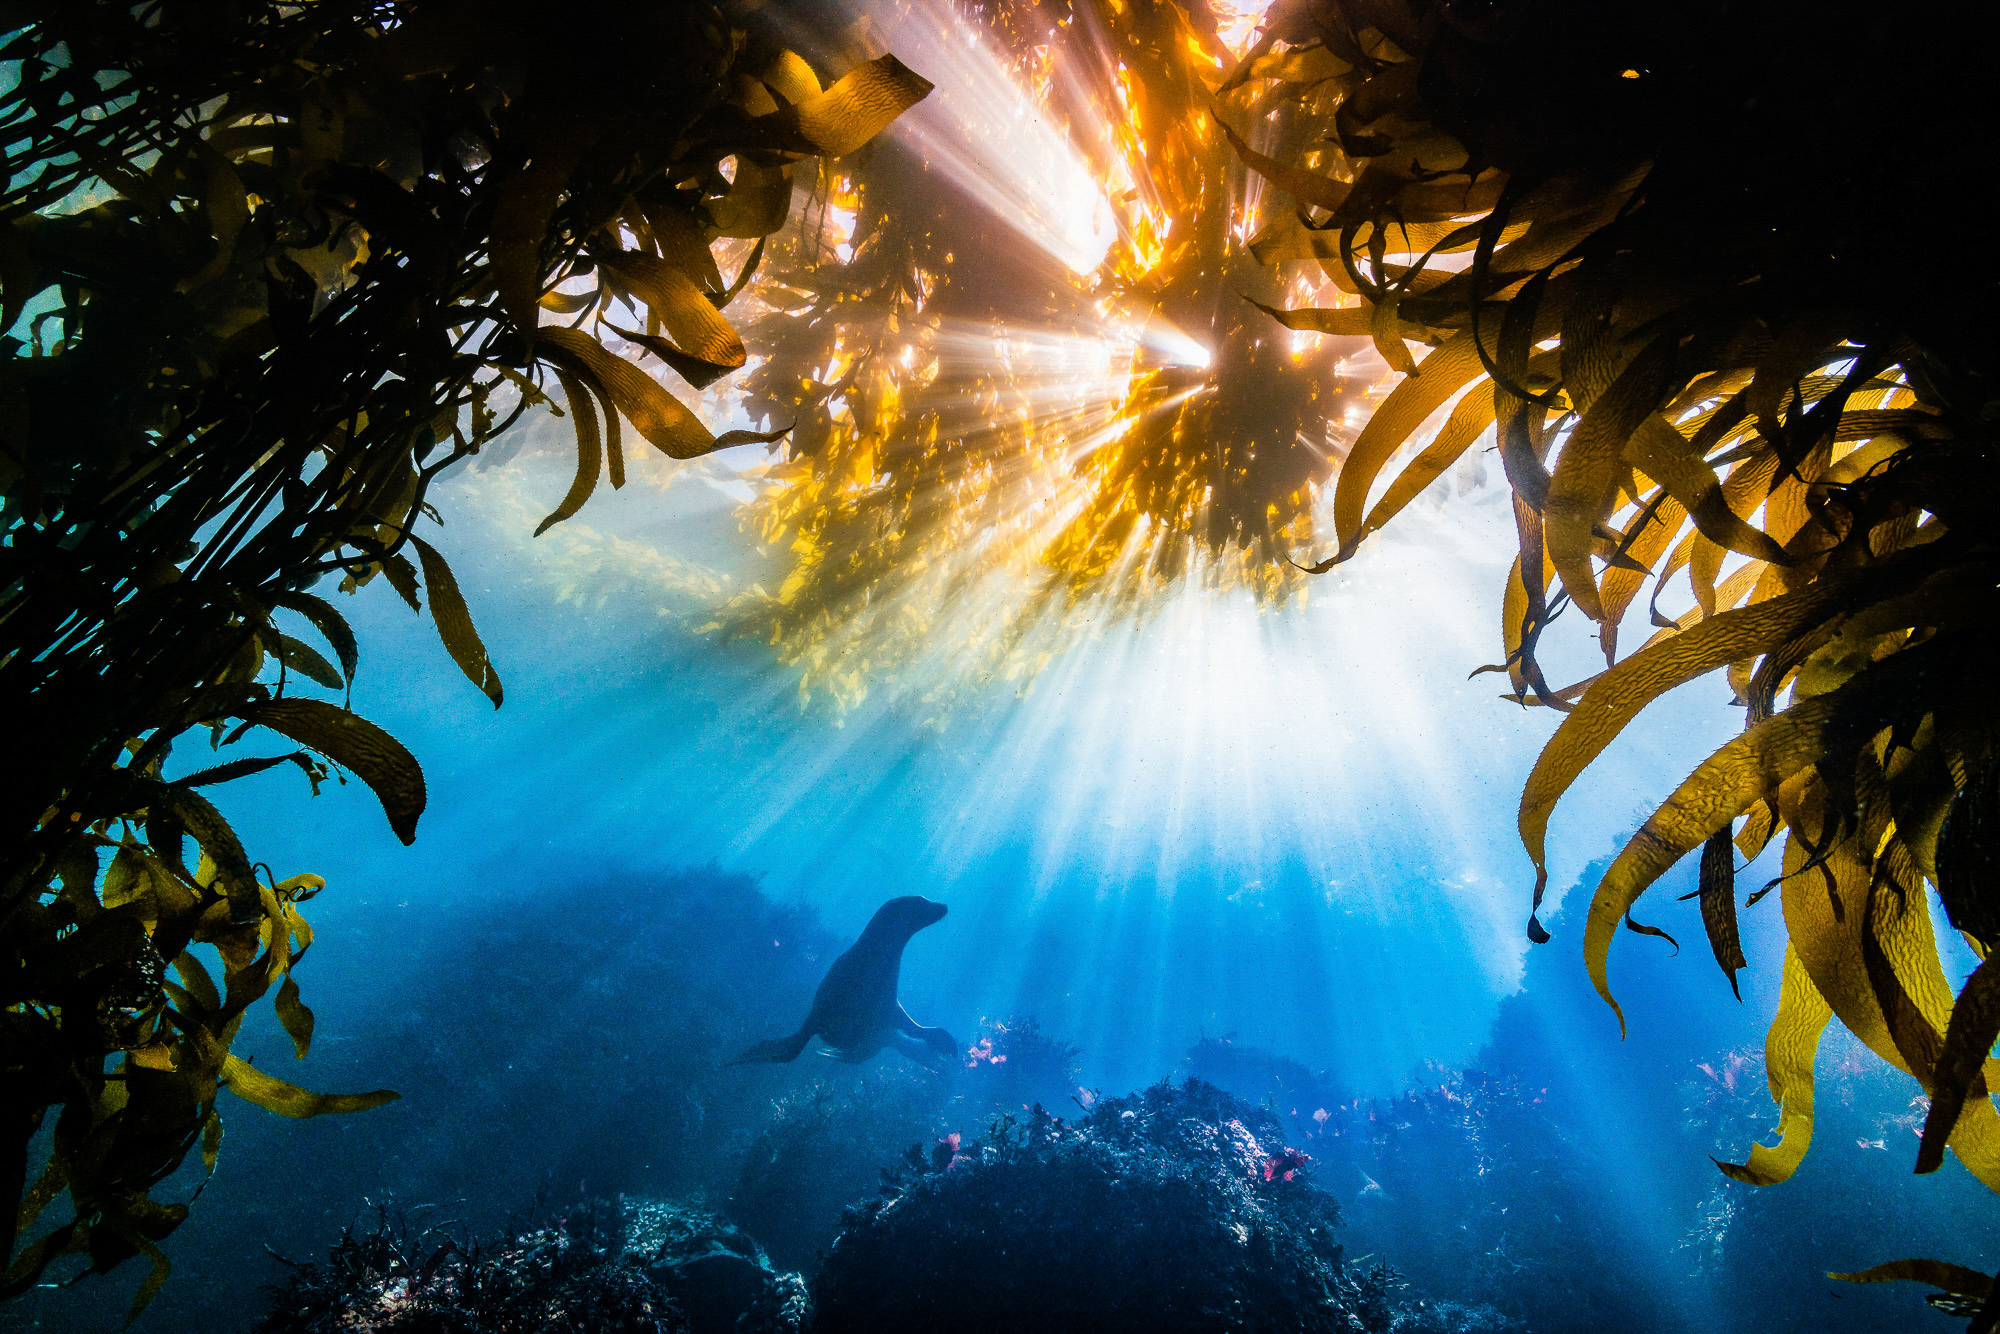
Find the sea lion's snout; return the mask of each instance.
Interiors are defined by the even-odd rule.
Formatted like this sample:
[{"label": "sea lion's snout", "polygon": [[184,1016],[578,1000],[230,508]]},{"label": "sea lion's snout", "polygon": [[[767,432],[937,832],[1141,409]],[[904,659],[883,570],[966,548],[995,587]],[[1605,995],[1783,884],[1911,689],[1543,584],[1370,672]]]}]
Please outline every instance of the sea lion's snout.
[{"label": "sea lion's snout", "polygon": [[919,895],[908,895],[892,899],[879,910],[871,921],[869,930],[894,926],[911,933],[929,926],[945,917],[948,910],[946,905]]}]

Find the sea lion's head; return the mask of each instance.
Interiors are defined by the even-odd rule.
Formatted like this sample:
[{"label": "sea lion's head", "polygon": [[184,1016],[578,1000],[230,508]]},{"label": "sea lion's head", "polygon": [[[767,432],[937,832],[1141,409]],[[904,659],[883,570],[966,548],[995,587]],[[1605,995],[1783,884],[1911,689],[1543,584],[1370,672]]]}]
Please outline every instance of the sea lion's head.
[{"label": "sea lion's head", "polygon": [[948,912],[947,906],[919,895],[896,897],[884,903],[871,920],[867,929],[867,934],[894,934],[905,938],[943,918]]}]

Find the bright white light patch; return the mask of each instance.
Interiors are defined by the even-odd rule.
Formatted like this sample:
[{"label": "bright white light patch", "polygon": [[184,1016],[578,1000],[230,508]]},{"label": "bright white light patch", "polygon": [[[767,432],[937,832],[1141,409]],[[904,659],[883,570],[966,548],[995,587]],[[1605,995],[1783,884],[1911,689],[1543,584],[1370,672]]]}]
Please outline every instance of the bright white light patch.
[{"label": "bright white light patch", "polygon": [[1182,330],[1164,319],[1155,318],[1146,328],[1140,340],[1143,347],[1161,364],[1176,366],[1208,367],[1212,361],[1212,352]]},{"label": "bright white light patch", "polygon": [[1270,0],[1243,0],[1239,3],[1232,3],[1228,0],[1217,0],[1211,6],[1216,16],[1218,35],[1230,50],[1240,56],[1254,43],[1257,29],[1269,8]]},{"label": "bright white light patch", "polygon": [[1089,167],[1039,103],[1016,83],[1007,69],[962,19],[921,4],[890,35],[890,45],[908,64],[936,84],[935,91],[896,121],[890,132],[917,148],[931,166],[1053,258],[1080,275],[1099,267],[1118,233],[1110,203]]}]

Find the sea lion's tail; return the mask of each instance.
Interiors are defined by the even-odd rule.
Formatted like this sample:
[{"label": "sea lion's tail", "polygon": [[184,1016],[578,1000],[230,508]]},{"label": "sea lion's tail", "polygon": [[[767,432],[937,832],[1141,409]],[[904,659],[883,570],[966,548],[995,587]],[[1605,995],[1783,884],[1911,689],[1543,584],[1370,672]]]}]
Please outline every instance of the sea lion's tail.
[{"label": "sea lion's tail", "polygon": [[752,1063],[789,1063],[798,1057],[812,1037],[810,1029],[803,1029],[792,1035],[755,1044],[728,1065],[738,1065]]}]

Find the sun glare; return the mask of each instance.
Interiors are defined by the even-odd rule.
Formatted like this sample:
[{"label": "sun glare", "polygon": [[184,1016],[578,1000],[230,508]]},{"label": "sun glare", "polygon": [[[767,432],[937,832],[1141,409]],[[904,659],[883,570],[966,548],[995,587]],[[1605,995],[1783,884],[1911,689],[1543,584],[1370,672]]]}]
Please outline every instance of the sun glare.
[{"label": "sun glare", "polygon": [[[889,134],[908,144],[963,192],[1077,276],[1097,271],[1119,233],[1111,206],[1094,172],[1072,145],[1069,132],[1051,119],[1046,98],[1021,85],[978,32],[956,14],[918,4],[891,33],[893,48],[937,85],[932,94],[896,122]],[[1060,68],[1044,70],[1044,81],[1064,77]]]},{"label": "sun glare", "polygon": [[941,700],[967,684],[1027,678],[1094,622],[1141,614],[1188,581],[1212,589],[1246,588],[1268,606],[1305,595],[1295,561],[1318,549],[1319,512],[1363,414],[1392,374],[1368,341],[1285,329],[1263,307],[1342,302],[1319,263],[1277,265],[1259,251],[1268,225],[1289,224],[1288,201],[1274,215],[1221,128],[1233,116],[1253,141],[1272,144],[1271,110],[1232,71],[1253,42],[1261,7],[1225,11],[1213,32],[1176,7],[1051,10],[1000,0],[971,18],[937,0],[913,5],[879,35],[938,86],[862,160],[824,170],[794,229],[778,238],[751,295],[770,309],[744,331],[757,365],[741,378],[750,419],[790,430],[781,458],[760,472],[747,522],[765,548],[791,562],[783,579],[744,591],[717,624],[769,643],[802,674],[802,693],[848,709],[884,683],[940,672],[917,693]]}]

